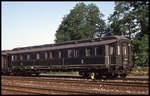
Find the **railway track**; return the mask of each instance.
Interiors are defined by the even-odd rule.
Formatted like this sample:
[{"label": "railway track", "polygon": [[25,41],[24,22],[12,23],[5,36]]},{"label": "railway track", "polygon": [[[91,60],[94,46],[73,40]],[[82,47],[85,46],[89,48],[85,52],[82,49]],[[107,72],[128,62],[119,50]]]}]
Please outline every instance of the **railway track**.
[{"label": "railway track", "polygon": [[[29,79],[27,80],[35,78],[33,79],[41,79],[41,78],[45,80],[45,79],[54,80],[64,80],[71,81],[69,80],[74,81],[78,81],[76,80],[81,81],[91,81],[91,79],[77,78],[69,78],[71,77],[65,78],[59,78],[59,76],[55,77],[49,77],[45,76],[47,77],[43,76],[37,77],[32,77],[18,76],[2,76],[2,78],[7,79],[23,79],[21,78],[25,79]],[[114,81],[118,80],[127,81],[132,81],[136,82],[139,81],[137,82],[143,81],[141,82],[146,81],[148,81],[148,78],[123,78],[125,79],[119,78],[115,78],[117,79],[104,79],[94,80],[97,81]]]},{"label": "railway track", "polygon": [[[1,90],[2,88],[2,94],[8,95],[10,94],[14,94],[18,95],[16,94],[20,95],[18,94],[27,95],[33,95],[31,94],[39,95],[35,92],[32,92],[23,90],[21,89],[25,89],[24,88],[16,86],[14,86],[2,85]],[[18,88],[20,89],[17,89]]]},{"label": "railway track", "polygon": [[48,89],[44,88],[40,88],[30,87],[21,86],[9,85],[2,85],[2,90],[15,92],[23,94],[31,94],[40,95],[44,95],[53,94],[51,95],[56,94],[54,95],[61,94],[67,95],[70,94],[88,94],[84,92],[76,92],[70,91],[64,90],[66,91],[62,90],[50,89],[46,88]]},{"label": "railway track", "polygon": [[64,78],[56,78],[40,77],[41,78],[37,77],[17,77],[11,76],[8,78],[9,77],[5,78],[4,76],[5,79],[18,80],[23,80],[34,81],[36,80],[40,82],[56,82],[60,83],[58,82],[69,83],[78,83],[82,84],[80,83],[85,84],[108,84],[106,85],[110,84],[113,85],[113,84],[117,86],[118,85],[126,86],[130,85],[135,86],[148,87],[148,85],[149,83],[147,78],[133,78],[119,79],[103,80],[104,79],[100,80],[94,80],[94,81],[90,79],[80,79]]},{"label": "railway track", "polygon": [[[46,93],[45,91],[47,91],[51,92],[46,94],[53,94],[51,93],[58,94],[79,94],[109,94],[115,92],[115,94],[127,94],[131,93],[133,94],[137,94],[137,92],[139,92],[138,94],[148,94],[148,83],[149,85],[148,79],[143,80],[143,81],[141,80],[134,82],[130,79],[131,80],[99,80],[93,81],[89,79],[78,79],[58,78],[36,77],[18,77],[12,76],[6,77],[8,76],[2,76],[2,86],[16,86],[29,88],[36,88],[32,90],[37,90],[37,88],[39,88],[43,91],[40,91]],[[37,94],[39,93],[34,93]],[[4,90],[6,90],[5,88]],[[54,91],[55,89],[55,93]],[[38,92],[40,92],[39,90]],[[32,84],[32,87],[31,86]],[[48,86],[49,85],[51,86]],[[47,86],[49,87],[46,87]],[[115,90],[112,90],[113,89]]]}]

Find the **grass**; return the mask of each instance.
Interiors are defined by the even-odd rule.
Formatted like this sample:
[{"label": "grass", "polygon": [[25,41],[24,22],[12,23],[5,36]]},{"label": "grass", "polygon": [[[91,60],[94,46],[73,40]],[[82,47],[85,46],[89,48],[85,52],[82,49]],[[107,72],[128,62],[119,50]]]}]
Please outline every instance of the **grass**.
[{"label": "grass", "polygon": [[46,74],[70,74],[75,75],[79,75],[79,72],[49,72]]},{"label": "grass", "polygon": [[[129,76],[148,76],[149,74],[149,67],[139,67],[139,65],[136,69],[132,70],[129,74]],[[49,72],[46,74],[66,74],[79,75],[79,72]]]},{"label": "grass", "polygon": [[132,76],[148,76],[149,74],[149,67],[137,67],[135,70],[131,71],[129,75]]}]

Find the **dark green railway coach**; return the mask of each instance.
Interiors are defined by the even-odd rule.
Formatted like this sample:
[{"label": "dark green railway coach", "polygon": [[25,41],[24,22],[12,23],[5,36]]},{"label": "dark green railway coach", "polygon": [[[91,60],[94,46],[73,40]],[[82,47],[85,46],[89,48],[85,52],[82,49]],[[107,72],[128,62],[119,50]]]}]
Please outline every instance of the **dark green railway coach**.
[{"label": "dark green railway coach", "polygon": [[122,36],[108,36],[106,37],[99,38],[84,40],[77,40],[54,44],[49,44],[37,46],[25,47],[20,48],[16,48],[7,52],[7,59],[6,57],[8,68],[7,73],[16,74],[38,74],[42,72],[57,71],[78,71],[80,75],[82,75],[86,77],[88,77],[94,74],[95,78],[104,77],[115,77],[119,76],[124,77],[130,72],[133,66],[131,58],[131,50],[130,41],[126,38]]}]

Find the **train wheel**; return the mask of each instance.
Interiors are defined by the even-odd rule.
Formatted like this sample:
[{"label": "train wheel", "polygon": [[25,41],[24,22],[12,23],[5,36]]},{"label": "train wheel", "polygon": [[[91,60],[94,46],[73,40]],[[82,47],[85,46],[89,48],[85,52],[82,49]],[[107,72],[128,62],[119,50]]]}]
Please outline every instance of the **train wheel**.
[{"label": "train wheel", "polygon": [[112,73],[112,79],[119,77],[118,76],[118,74],[116,73]]},{"label": "train wheel", "polygon": [[39,73],[35,73],[36,76],[39,76],[41,74]]},{"label": "train wheel", "polygon": [[114,74],[116,75],[113,75],[113,78],[118,78],[118,74]]},{"label": "train wheel", "polygon": [[112,74],[108,73],[110,74],[106,74],[106,79],[112,79],[113,75],[112,77]]},{"label": "train wheel", "polygon": [[84,72],[83,71],[82,75],[85,79],[86,78],[88,77],[88,73]]},{"label": "train wheel", "polygon": [[126,74],[120,74],[121,79],[122,78],[124,78],[128,75]]},{"label": "train wheel", "polygon": [[83,72],[79,71],[79,75],[83,75]]}]

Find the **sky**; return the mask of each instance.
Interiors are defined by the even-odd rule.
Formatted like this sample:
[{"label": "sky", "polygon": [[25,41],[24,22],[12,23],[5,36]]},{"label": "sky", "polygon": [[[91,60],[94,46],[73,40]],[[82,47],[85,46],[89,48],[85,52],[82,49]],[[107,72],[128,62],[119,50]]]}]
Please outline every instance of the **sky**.
[{"label": "sky", "polygon": [[[2,4],[2,9],[1,24],[2,29],[1,36],[2,36],[1,41],[2,50],[10,50],[14,48],[21,47],[32,46],[37,45],[50,44],[54,43],[56,31],[61,23],[63,19],[63,17],[69,14],[70,13],[70,9],[71,11],[79,1],[78,2],[73,1],[69,2],[63,1],[65,2],[17,2],[3,1]],[[82,2],[86,4],[92,4],[90,3],[96,4],[96,5],[99,9],[101,13],[103,13],[105,17],[103,19],[107,21],[108,16],[113,13],[115,4],[114,3],[113,1],[108,1],[104,2],[100,1],[98,2]]]}]

